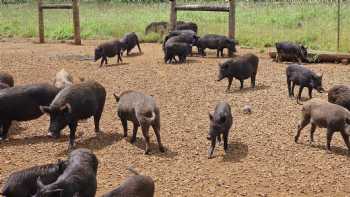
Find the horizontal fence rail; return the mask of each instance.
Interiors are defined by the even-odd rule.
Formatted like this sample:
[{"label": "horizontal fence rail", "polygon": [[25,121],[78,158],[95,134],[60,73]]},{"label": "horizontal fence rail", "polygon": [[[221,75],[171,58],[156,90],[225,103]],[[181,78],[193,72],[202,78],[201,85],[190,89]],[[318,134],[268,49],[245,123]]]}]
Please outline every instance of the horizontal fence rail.
[{"label": "horizontal fence rail", "polygon": [[179,10],[196,11],[207,11],[224,12],[229,12],[230,8],[227,4],[226,6],[220,5],[176,5],[175,10]]}]

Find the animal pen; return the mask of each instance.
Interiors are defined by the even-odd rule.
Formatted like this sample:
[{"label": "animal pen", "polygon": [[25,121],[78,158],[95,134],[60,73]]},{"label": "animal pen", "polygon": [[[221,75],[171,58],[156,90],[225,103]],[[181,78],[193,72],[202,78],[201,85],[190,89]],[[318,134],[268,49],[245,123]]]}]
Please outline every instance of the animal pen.
[{"label": "animal pen", "polygon": [[229,3],[226,5],[178,5],[176,4],[176,0],[170,0],[170,30],[174,30],[175,28],[176,23],[177,19],[177,11],[202,11],[223,12],[228,12],[228,37],[233,38],[235,38],[235,0],[229,0]]},{"label": "animal pen", "polygon": [[44,5],[42,1],[43,0],[38,0],[38,12],[39,32],[39,40],[40,44],[45,42],[44,35],[44,15],[43,13],[44,9],[72,9],[73,15],[74,35],[74,43],[77,45],[81,45],[80,28],[79,9],[79,0],[72,0],[72,4],[50,4]]}]

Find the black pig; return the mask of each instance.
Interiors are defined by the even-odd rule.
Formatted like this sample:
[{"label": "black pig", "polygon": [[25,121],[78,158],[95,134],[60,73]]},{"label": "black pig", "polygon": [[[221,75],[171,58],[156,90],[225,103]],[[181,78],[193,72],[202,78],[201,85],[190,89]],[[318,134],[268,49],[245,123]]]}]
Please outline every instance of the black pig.
[{"label": "black pig", "polygon": [[350,88],[349,86],[341,85],[337,85],[333,87],[328,91],[328,101],[332,103],[337,104],[346,108],[350,111]]},{"label": "black pig", "polygon": [[240,81],[240,89],[244,88],[243,87],[243,84],[245,79],[251,78],[251,85],[254,89],[259,60],[257,56],[253,54],[247,54],[240,57],[233,59],[227,60],[223,63],[219,65],[219,71],[218,80],[216,81],[220,81],[225,78],[228,78],[228,85],[226,91],[229,91],[234,77]]},{"label": "black pig", "polygon": [[183,33],[178,35],[170,34],[169,35],[165,37],[163,44],[163,50],[165,50],[165,46],[170,43],[176,42],[181,43],[186,43],[191,45],[195,44],[198,40],[198,37],[196,35],[189,32],[187,33]]},{"label": "black pig", "polygon": [[175,60],[176,63],[175,55],[176,57],[177,55],[179,59],[179,63],[185,63],[186,61],[186,57],[191,54],[192,48],[192,46],[186,43],[176,42],[167,42],[166,46],[165,44],[164,54],[165,52],[164,59],[165,63],[172,63],[172,60]]},{"label": "black pig", "polygon": [[52,85],[48,84],[31,84],[33,85],[18,86],[4,89],[0,91],[0,124],[2,127],[2,133],[0,136],[0,141],[6,139],[8,134],[9,129],[13,120],[20,121],[27,121],[39,118],[43,114],[39,106],[42,105],[47,105],[51,103],[51,102],[59,91],[59,89]]},{"label": "black pig", "polygon": [[59,160],[56,164],[49,164],[38,166],[33,167],[15,172],[10,175],[5,184],[0,194],[7,197],[30,197],[37,192],[37,188],[36,181],[38,177],[41,177],[42,182],[45,184],[49,184],[55,181],[62,174],[66,167],[67,163],[64,161]]},{"label": "black pig", "polygon": [[322,75],[320,76],[316,75],[314,72],[307,68],[302,65],[294,64],[290,64],[286,69],[287,82],[288,88],[288,92],[290,97],[294,97],[294,91],[295,85],[299,85],[300,86],[298,95],[297,100],[298,105],[301,98],[302,91],[304,87],[307,87],[309,91],[309,96],[311,100],[312,96],[312,90],[315,89],[320,93],[324,92],[324,90],[322,86]]},{"label": "black pig", "polygon": [[13,75],[11,75],[8,73],[4,72],[0,72],[0,89],[8,88],[9,87],[13,87],[14,85],[14,80],[12,76]]},{"label": "black pig", "polygon": [[66,168],[62,175],[59,176],[56,181],[50,184],[45,185],[42,181],[41,177],[37,178],[37,182],[38,192],[32,197],[58,197],[56,196],[65,197],[72,197],[76,195],[76,193],[78,197],[94,197],[96,192],[97,184],[96,176],[98,164],[98,161],[96,157],[90,150],[81,148],[75,150],[70,153]]},{"label": "black pig", "polygon": [[95,56],[94,58],[95,62],[101,58],[102,58],[101,61],[100,68],[101,66],[102,68],[104,61],[107,66],[107,57],[113,57],[117,55],[118,55],[118,59],[117,61],[119,64],[119,61],[122,62],[122,60],[121,56],[124,48],[127,48],[124,43],[119,41],[120,40],[113,40],[115,41],[106,42],[99,45],[95,50]]},{"label": "black pig", "polygon": [[95,129],[96,133],[100,131],[99,124],[100,119],[102,114],[105,102],[106,97],[106,93],[105,89],[102,85],[97,82],[93,81],[84,82],[70,86],[60,91],[52,102],[49,106],[40,106],[40,109],[44,112],[50,114],[50,121],[49,132],[57,139],[60,135],[60,131],[68,125],[70,129],[69,145],[69,149],[73,148],[74,146],[76,128],[77,128],[79,120],[86,119],[92,116],[94,117]]},{"label": "black pig", "polygon": [[102,197],[152,197],[154,196],[155,186],[154,182],[152,178],[148,176],[144,176],[131,169],[129,169],[131,172],[135,174],[135,175],[128,178],[114,190],[103,195]]},{"label": "black pig", "polygon": [[197,33],[198,29],[198,27],[196,23],[190,22],[186,22],[182,24],[177,24],[175,28],[175,30],[191,30]]},{"label": "black pig", "polygon": [[127,33],[120,41],[122,44],[123,42],[123,50],[122,54],[125,50],[127,51],[127,55],[129,55],[130,51],[136,46],[137,46],[140,54],[142,53],[139,43],[139,40],[136,34],[137,33],[132,32],[131,33]]},{"label": "black pig", "polygon": [[200,38],[196,44],[196,45],[198,48],[198,53],[202,54],[202,56],[206,56],[205,51],[206,48],[213,49],[217,49],[217,57],[219,57],[219,53],[221,53],[221,57],[223,57],[223,51],[226,47],[227,48],[229,52],[229,56],[232,56],[235,51],[236,53],[235,41],[225,36],[212,34],[207,34]]},{"label": "black pig", "polygon": [[233,120],[231,112],[231,108],[229,104],[225,102],[221,102],[216,105],[215,109],[214,114],[209,113],[210,124],[209,133],[207,139],[211,141],[211,145],[208,151],[208,158],[211,158],[216,144],[216,140],[217,138],[220,143],[221,140],[221,136],[219,135],[222,135],[224,143],[224,149],[226,153],[228,149],[228,134],[233,122]]},{"label": "black pig", "polygon": [[307,55],[307,48],[302,45],[300,45],[288,42],[279,42],[275,44],[277,52],[276,58],[277,62],[284,61],[297,61],[300,63],[304,62],[308,62]]},{"label": "black pig", "polygon": [[124,91],[120,96],[114,95],[115,99],[118,104],[118,108],[117,113],[122,123],[124,131],[124,137],[127,137],[127,121],[133,121],[133,135],[131,139],[131,143],[135,143],[138,128],[141,126],[142,131],[144,138],[146,142],[146,147],[145,154],[149,154],[150,150],[150,146],[149,127],[152,126],[157,138],[160,152],[164,152],[164,148],[161,142],[160,133],[160,114],[159,109],[156,104],[155,99],[151,96],[144,95],[143,93],[135,91]]}]

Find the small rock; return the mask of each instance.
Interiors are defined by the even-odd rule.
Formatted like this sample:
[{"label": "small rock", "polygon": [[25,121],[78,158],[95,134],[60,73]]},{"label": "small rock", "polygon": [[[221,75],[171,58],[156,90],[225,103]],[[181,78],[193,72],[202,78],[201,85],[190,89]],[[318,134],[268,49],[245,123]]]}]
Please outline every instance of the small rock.
[{"label": "small rock", "polygon": [[243,112],[246,114],[251,114],[252,112],[251,106],[249,105],[245,105],[243,108]]}]

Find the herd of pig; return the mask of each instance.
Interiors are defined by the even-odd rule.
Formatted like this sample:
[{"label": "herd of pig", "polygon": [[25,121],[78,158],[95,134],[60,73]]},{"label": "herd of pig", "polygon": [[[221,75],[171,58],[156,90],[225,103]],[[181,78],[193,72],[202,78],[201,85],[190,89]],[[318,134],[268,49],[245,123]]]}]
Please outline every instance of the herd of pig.
[{"label": "herd of pig", "polygon": [[[79,121],[90,117],[94,117],[95,133],[100,132],[99,126],[106,99],[106,91],[102,84],[95,81],[80,79],[80,82],[73,83],[73,77],[63,69],[54,76],[53,84],[35,84],[19,86],[14,86],[14,78],[8,73],[0,72],[0,123],[1,129],[0,140],[5,140],[8,136],[8,132],[12,121],[26,121],[35,119],[47,113],[50,117],[48,135],[55,138],[59,138],[62,129],[68,126],[70,130],[68,150],[72,150],[66,160],[55,163],[37,166],[12,173],[7,180],[0,192],[3,196],[12,197],[53,197],[57,196],[66,197],[91,197],[95,196],[97,184],[96,175],[98,167],[98,159],[91,151],[83,148],[73,150],[75,145],[75,133]],[[327,142],[326,147],[329,151],[333,132],[340,132],[350,153],[350,145],[349,141],[350,131],[350,86],[337,85],[328,90],[328,102],[317,99],[313,99],[302,106],[302,119],[298,125],[297,133],[294,139],[297,143],[301,132],[306,125],[311,124],[310,135],[310,142],[314,142],[313,135],[317,127],[327,128]],[[146,143],[145,154],[150,154],[150,145],[149,130],[151,126],[155,133],[160,152],[165,151],[161,141],[160,132],[160,111],[153,96],[146,95],[140,92],[128,90],[118,95],[113,94],[118,105],[117,112],[123,127],[124,137],[128,136],[128,121],[133,122],[133,130],[131,144],[135,142],[138,129],[140,126]],[[162,46],[164,53],[164,61],[168,63],[177,62],[182,63],[186,61],[186,57],[192,53],[192,46],[196,46],[200,54],[204,56],[206,48],[217,50],[217,56],[223,56],[223,49],[227,47],[230,57],[236,50],[234,40],[223,36],[211,34],[200,37],[196,36],[198,26],[193,23],[180,23],[177,30],[169,32]],[[304,46],[287,42],[280,42],[276,44],[277,54],[277,61],[285,60],[300,62],[286,65],[286,78],[289,96],[293,98],[295,85],[300,86],[296,101],[300,104],[301,94],[304,88],[308,89],[310,100],[314,89],[321,93],[325,91],[322,86],[322,75],[318,75],[300,63],[307,62],[307,50]],[[229,59],[219,64],[217,81],[228,78],[228,85],[226,91],[229,91],[234,78],[240,81],[240,89],[242,89],[244,80],[251,78],[251,87],[254,88],[260,58],[253,54],[246,54],[241,56]],[[209,131],[207,139],[211,141],[208,153],[208,158],[212,157],[216,143],[223,139],[225,153],[228,148],[228,135],[233,123],[233,118],[230,105],[225,102],[218,102],[213,113],[209,113]],[[119,187],[103,196],[108,197],[124,196],[129,197],[150,197],[154,195],[155,186],[151,177],[140,175],[131,168],[129,170],[135,174],[123,182]],[[118,55],[118,62],[122,60],[123,51],[127,50],[127,56],[136,45],[141,50],[136,33],[129,33],[122,39],[104,43],[95,49],[95,61],[102,58],[100,66],[107,63],[107,58]],[[251,114],[251,109],[248,105],[243,111]]]}]

